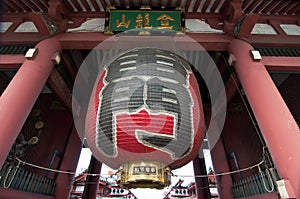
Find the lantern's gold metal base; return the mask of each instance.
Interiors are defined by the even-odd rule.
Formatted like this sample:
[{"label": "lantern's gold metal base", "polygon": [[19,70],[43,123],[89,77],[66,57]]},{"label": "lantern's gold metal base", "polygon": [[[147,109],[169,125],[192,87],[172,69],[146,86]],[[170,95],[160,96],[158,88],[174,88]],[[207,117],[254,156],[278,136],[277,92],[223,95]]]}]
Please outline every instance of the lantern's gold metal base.
[{"label": "lantern's gold metal base", "polygon": [[117,174],[118,178],[118,182],[121,187],[126,189],[135,188],[151,188],[162,189],[171,184],[171,175],[170,168],[165,166],[163,163],[155,162],[136,161],[132,162],[127,162],[122,165],[119,170]]}]

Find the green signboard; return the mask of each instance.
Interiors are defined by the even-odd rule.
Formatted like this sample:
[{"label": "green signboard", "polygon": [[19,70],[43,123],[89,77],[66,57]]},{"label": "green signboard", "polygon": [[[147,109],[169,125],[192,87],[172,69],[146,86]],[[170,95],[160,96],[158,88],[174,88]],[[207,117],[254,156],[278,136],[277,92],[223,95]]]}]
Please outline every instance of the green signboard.
[{"label": "green signboard", "polygon": [[111,34],[120,32],[128,30],[140,30],[144,32],[148,30],[171,30],[175,31],[179,33],[185,33],[184,8],[180,7],[164,9],[155,9],[148,7],[142,7],[139,9],[122,9],[114,7],[107,8],[106,18],[105,29],[104,33]]}]

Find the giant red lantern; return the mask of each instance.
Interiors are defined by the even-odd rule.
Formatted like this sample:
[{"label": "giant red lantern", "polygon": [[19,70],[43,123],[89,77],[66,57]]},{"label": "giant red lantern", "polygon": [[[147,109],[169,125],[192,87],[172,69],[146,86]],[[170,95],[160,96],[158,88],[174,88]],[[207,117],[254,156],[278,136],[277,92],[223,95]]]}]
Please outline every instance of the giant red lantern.
[{"label": "giant red lantern", "polygon": [[170,184],[170,170],[183,166],[195,157],[198,152],[203,139],[204,123],[201,99],[197,81],[188,62],[180,56],[169,51],[152,48],[137,48],[122,54],[106,65],[103,71],[97,78],[90,100],[86,121],[86,136],[88,145],[97,159],[115,169],[119,169],[120,183],[125,188],[142,187],[162,188]]}]

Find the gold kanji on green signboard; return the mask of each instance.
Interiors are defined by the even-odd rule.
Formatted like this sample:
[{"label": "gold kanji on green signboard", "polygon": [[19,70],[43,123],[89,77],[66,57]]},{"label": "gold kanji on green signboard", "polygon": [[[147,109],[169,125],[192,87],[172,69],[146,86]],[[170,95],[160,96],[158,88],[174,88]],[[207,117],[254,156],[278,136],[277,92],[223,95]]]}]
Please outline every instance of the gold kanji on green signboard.
[{"label": "gold kanji on green signboard", "polygon": [[165,14],[162,15],[156,19],[161,22],[161,26],[158,26],[158,29],[168,29],[172,30],[173,28],[174,27],[169,24],[169,21],[174,21],[174,18],[171,17]]},{"label": "gold kanji on green signboard", "polygon": [[105,23],[105,34],[111,34],[134,29],[142,31],[155,30],[173,30],[178,33],[185,33],[184,14],[184,9],[180,7],[171,9],[172,8],[166,9],[164,8],[160,10],[156,9],[151,10],[151,8],[145,9],[136,10],[132,10],[128,8],[124,9],[124,8],[119,10],[115,7],[107,8],[107,15]]},{"label": "gold kanji on green signboard", "polygon": [[116,21],[116,27],[118,28],[123,27],[128,28],[131,21],[129,19],[126,23],[125,20],[126,20],[126,16],[124,13],[122,16],[122,20],[120,23],[118,19]]}]

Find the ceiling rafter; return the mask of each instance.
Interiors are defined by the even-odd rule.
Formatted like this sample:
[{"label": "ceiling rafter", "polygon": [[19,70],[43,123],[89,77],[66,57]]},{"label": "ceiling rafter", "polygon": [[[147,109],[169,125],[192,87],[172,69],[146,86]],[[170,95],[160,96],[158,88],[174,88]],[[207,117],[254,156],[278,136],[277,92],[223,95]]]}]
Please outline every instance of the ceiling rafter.
[{"label": "ceiling rafter", "polygon": [[[197,11],[202,0],[196,0],[196,3],[195,3],[193,8],[193,12],[197,12]],[[188,7],[190,6],[189,4]]]},{"label": "ceiling rafter", "polygon": [[[187,13],[188,12],[191,2],[191,0],[187,0],[185,5],[185,9]],[[199,1],[201,0],[196,0]]]},{"label": "ceiling rafter", "polygon": [[112,0],[109,0],[110,4],[111,5],[115,6],[116,5],[116,1]]},{"label": "ceiling rafter", "polygon": [[228,2],[224,2],[221,6],[220,9],[220,13],[223,13],[221,14],[225,13],[226,9],[227,8],[229,3]]},{"label": "ceiling rafter", "polygon": [[201,12],[203,12],[203,13],[207,11],[208,7],[211,2],[211,0],[206,0],[202,8]]},{"label": "ceiling rafter", "polygon": [[2,3],[0,3],[0,10],[6,10]]},{"label": "ceiling rafter", "polygon": [[[176,6],[181,6],[185,7],[185,11],[187,12],[191,11],[197,13],[206,13],[213,14],[226,11],[226,7],[231,4],[231,6],[237,4],[241,4],[242,9],[245,13],[268,14],[285,14],[295,14],[295,12],[299,11],[298,6],[300,2],[289,0],[280,0],[276,1],[268,0],[243,0],[245,1],[237,0],[188,0],[184,1],[180,0],[179,1],[167,0],[149,0],[146,5],[153,6],[171,6],[176,4]],[[47,13],[49,6],[50,2],[57,2],[64,6],[68,8],[67,16],[74,13],[83,14],[86,12],[90,13],[102,11],[108,6],[114,5],[129,6],[143,5],[146,2],[142,0],[96,0],[70,0],[66,1],[60,0],[3,0],[3,4],[1,5],[5,11],[11,13],[15,12],[20,13],[36,11],[39,12],[41,11]]]},{"label": "ceiling rafter", "polygon": [[276,5],[280,3],[280,1],[271,1],[261,12],[261,13],[266,14],[270,12]]},{"label": "ceiling rafter", "polygon": [[40,0],[28,0],[28,1],[33,3],[37,5],[42,11],[46,12],[48,8],[48,2],[46,2],[46,3]]},{"label": "ceiling rafter", "polygon": [[67,8],[67,9],[71,11],[72,9],[73,11],[73,8],[69,2],[67,1],[66,0],[65,5]]},{"label": "ceiling rafter", "polygon": [[283,1],[278,4],[277,5],[277,6],[273,8],[270,12],[271,14],[275,14],[285,7],[287,4],[288,6],[289,1]]},{"label": "ceiling rafter", "polygon": [[176,4],[176,6],[181,6],[181,0],[178,0]]},{"label": "ceiling rafter", "polygon": [[163,1],[159,1],[158,4],[159,7],[165,6],[163,3]]},{"label": "ceiling rafter", "polygon": [[222,0],[216,0],[212,6],[210,10],[212,13],[215,13],[217,8],[219,5],[221,1]]},{"label": "ceiling rafter", "polygon": [[80,1],[87,12],[88,11],[92,11],[86,0],[80,0]]},{"label": "ceiling rafter", "polygon": [[170,7],[172,3],[172,0],[167,0],[167,6]]},{"label": "ceiling rafter", "polygon": [[246,7],[248,7],[248,5],[254,0],[245,0],[242,6],[243,11]]},{"label": "ceiling rafter", "polygon": [[105,9],[108,5],[106,4],[105,0],[100,0],[100,2],[101,6]]},{"label": "ceiling rafter", "polygon": [[90,1],[96,12],[99,12],[100,10],[100,8],[97,3],[96,0],[90,0]]},{"label": "ceiling rafter", "polygon": [[5,1],[3,2],[7,9],[11,12],[17,11],[18,12],[22,11],[18,6],[13,3],[15,2],[7,2]]},{"label": "ceiling rafter", "polygon": [[287,11],[287,15],[288,14],[296,13],[299,9],[300,11],[300,2],[297,2],[294,6],[294,7]]},{"label": "ceiling rafter", "polygon": [[245,9],[245,13],[250,13],[262,2],[258,1],[254,1]]},{"label": "ceiling rafter", "polygon": [[292,8],[294,8],[292,7],[298,3],[296,2],[291,2],[289,3],[283,8],[279,11],[278,10],[278,14],[281,14],[279,15],[287,13],[287,11],[291,9]]},{"label": "ceiling rafter", "polygon": [[[47,9],[48,1],[49,0],[37,0],[39,1],[45,5]],[[35,0],[33,0],[33,1],[34,1]]]},{"label": "ceiling rafter", "polygon": [[21,10],[29,12],[27,11],[30,11],[30,9],[28,9],[28,7],[21,1],[11,0],[14,4],[18,6]]},{"label": "ceiling rafter", "polygon": [[260,11],[262,10],[272,1],[270,0],[266,0],[264,1],[263,1],[257,6],[253,12],[256,13],[262,12]]},{"label": "ceiling rafter", "polygon": [[23,3],[26,4],[30,9],[28,10],[32,10],[37,12],[40,11],[40,8],[35,4],[31,1],[28,1]]},{"label": "ceiling rafter", "polygon": [[82,9],[80,5],[77,1],[78,0],[70,0],[77,10],[78,11],[82,11]]}]

